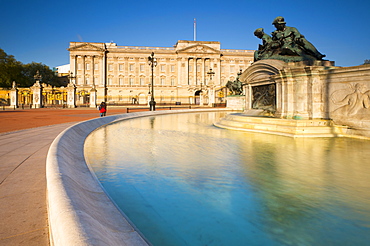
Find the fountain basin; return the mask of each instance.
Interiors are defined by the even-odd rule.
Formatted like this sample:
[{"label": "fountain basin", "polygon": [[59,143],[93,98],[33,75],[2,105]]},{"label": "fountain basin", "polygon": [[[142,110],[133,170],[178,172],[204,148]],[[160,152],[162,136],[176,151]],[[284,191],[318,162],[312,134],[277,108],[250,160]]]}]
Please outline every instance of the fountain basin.
[{"label": "fountain basin", "polygon": [[216,126],[222,128],[255,132],[273,134],[292,137],[335,137],[346,136],[347,127],[336,125],[330,120],[324,120],[316,119],[312,120],[296,119],[283,119],[266,116],[252,115],[241,113],[232,113],[234,114],[229,114],[224,118],[214,124]]},{"label": "fountain basin", "polygon": [[82,122],[68,128],[59,135],[53,142],[49,148],[46,165],[48,214],[51,245],[57,246],[72,245],[121,245],[123,241],[128,245],[148,245],[148,243],[141,234],[120,211],[105,193],[99,182],[86,164],[84,157],[84,143],[86,138],[91,132],[100,127],[117,121],[152,115],[170,114],[194,112],[219,111],[223,109],[195,109],[191,110],[180,110],[145,112],[141,112],[104,117]]}]

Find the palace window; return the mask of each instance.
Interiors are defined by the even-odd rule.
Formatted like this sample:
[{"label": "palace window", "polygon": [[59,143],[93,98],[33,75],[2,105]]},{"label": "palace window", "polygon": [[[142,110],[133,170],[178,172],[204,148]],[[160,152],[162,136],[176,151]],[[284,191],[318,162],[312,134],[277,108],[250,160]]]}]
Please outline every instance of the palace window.
[{"label": "palace window", "polygon": [[108,71],[113,71],[113,64],[108,64]]},{"label": "palace window", "polygon": [[134,71],[134,64],[130,64],[129,66],[129,70],[132,71]]},{"label": "palace window", "polygon": [[165,65],[161,65],[161,72],[165,72]]},{"label": "palace window", "polygon": [[94,65],[94,70],[99,70],[99,65],[100,64],[96,63]]},{"label": "palace window", "polygon": [[119,71],[123,71],[124,67],[124,64],[119,64]]},{"label": "palace window", "polygon": [[90,63],[86,63],[86,70],[90,70]]},{"label": "palace window", "polygon": [[171,65],[171,72],[175,72],[175,66],[173,65]]},{"label": "palace window", "polygon": [[145,68],[145,65],[144,64],[140,64],[140,72],[144,72]]},{"label": "palace window", "polygon": [[145,84],[144,78],[140,78],[140,86],[144,85],[144,82]]},{"label": "palace window", "polygon": [[119,86],[122,86],[124,82],[123,83],[123,78],[119,78]]}]

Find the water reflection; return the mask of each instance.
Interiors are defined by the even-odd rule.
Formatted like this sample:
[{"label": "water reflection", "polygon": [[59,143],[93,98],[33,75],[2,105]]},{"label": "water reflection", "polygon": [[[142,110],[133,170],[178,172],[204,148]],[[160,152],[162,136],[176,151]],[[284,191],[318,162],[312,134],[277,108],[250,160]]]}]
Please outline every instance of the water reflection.
[{"label": "water reflection", "polygon": [[212,122],[221,117],[220,113],[196,113],[150,117],[120,122],[98,130],[89,137],[85,147],[86,157],[107,191],[121,208],[154,245],[355,245],[366,245],[370,240],[370,164],[369,166],[370,141],[343,138],[307,139],[296,139],[274,135],[246,133],[221,129],[212,126]]}]

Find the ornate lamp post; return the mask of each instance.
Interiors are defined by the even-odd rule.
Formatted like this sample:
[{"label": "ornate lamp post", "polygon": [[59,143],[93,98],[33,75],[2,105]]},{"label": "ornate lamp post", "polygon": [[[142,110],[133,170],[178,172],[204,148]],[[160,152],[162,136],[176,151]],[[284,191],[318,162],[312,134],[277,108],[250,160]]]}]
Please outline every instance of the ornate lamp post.
[{"label": "ornate lamp post", "polygon": [[150,111],[155,111],[155,107],[156,103],[154,99],[154,67],[158,66],[157,65],[157,61],[155,57],[154,59],[154,52],[152,52],[150,56],[148,58],[148,63],[151,67],[152,74],[151,85],[151,99],[149,103],[150,107]]},{"label": "ornate lamp post", "polygon": [[212,79],[215,74],[215,73],[212,69],[211,67],[208,73],[207,71],[208,76],[209,74],[210,80],[208,90],[209,99],[208,104],[211,105],[215,103],[215,89],[214,85],[212,81]]},{"label": "ornate lamp post", "polygon": [[69,83],[74,84],[75,84],[75,81],[74,81],[76,77],[76,76],[73,75],[73,72],[70,72],[68,76],[69,82]]},{"label": "ornate lamp post", "polygon": [[215,71],[214,73],[211,67],[208,73],[207,71],[207,73],[209,76],[210,77],[210,81],[213,79],[211,78],[215,75]]}]

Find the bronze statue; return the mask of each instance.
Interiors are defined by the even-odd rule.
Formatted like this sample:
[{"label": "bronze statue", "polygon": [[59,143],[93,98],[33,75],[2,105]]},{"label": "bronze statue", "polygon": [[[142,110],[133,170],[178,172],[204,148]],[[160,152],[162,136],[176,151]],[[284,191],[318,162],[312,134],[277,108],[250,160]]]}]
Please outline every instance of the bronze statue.
[{"label": "bronze statue", "polygon": [[231,95],[242,95],[243,93],[243,85],[241,81],[240,82],[239,78],[242,73],[242,70],[240,70],[240,72],[236,75],[238,75],[235,81],[228,81],[226,85],[226,86],[229,90],[231,93]]},{"label": "bronze statue", "polygon": [[271,46],[272,42],[272,37],[265,33],[263,28],[259,28],[255,30],[254,35],[262,40],[262,45],[260,44],[258,49],[254,54],[254,59],[255,61],[260,60],[265,58],[263,57],[268,57],[272,54],[272,50],[270,46]]},{"label": "bronze statue", "polygon": [[286,62],[295,61],[302,61],[309,60],[307,61],[321,60],[325,55],[321,54],[310,42],[306,40],[304,36],[295,28],[286,26],[286,23],[283,17],[280,16],[275,18],[272,24],[276,27],[276,30],[273,32],[271,37],[263,32],[262,28],[257,29],[254,33],[258,38],[262,39],[263,44],[259,46],[259,50],[255,52],[255,61],[265,59],[273,59],[282,60]]}]

